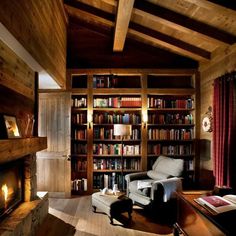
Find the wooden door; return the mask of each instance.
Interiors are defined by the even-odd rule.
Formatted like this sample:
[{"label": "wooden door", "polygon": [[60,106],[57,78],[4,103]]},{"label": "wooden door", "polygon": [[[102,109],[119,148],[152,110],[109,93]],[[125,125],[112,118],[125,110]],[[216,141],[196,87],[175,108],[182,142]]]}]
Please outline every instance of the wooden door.
[{"label": "wooden door", "polygon": [[39,136],[47,136],[48,144],[48,148],[41,152],[37,153],[37,185],[38,191],[48,191],[50,197],[70,197],[71,193],[71,166],[69,158],[70,150],[70,93],[66,92],[60,92],[56,93],[55,92],[51,93],[39,93]]}]

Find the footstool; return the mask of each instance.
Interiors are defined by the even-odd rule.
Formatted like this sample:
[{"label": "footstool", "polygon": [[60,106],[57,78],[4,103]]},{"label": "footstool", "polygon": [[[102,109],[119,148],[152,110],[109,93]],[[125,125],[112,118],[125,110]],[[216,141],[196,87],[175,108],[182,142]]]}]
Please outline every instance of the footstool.
[{"label": "footstool", "polygon": [[117,217],[118,216],[122,213],[124,212],[128,212],[129,220],[131,220],[131,216],[133,203],[132,200],[124,195],[120,196],[113,195],[111,194],[102,194],[99,192],[97,192],[92,194],[92,206],[94,210],[94,212],[96,212],[96,208],[98,208],[103,212],[107,214],[110,218],[110,223],[113,224],[113,218]]}]

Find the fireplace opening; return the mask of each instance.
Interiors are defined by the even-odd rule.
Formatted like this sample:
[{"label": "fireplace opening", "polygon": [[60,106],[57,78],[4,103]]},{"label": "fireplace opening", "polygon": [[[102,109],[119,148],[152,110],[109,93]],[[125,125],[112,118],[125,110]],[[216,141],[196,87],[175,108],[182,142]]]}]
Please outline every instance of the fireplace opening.
[{"label": "fireplace opening", "polygon": [[1,165],[0,166],[0,220],[3,218],[13,210],[19,203],[23,201],[23,196],[24,190],[23,192],[24,185],[23,183],[24,179],[24,164],[23,160],[19,160],[17,161],[13,161],[9,163]]}]

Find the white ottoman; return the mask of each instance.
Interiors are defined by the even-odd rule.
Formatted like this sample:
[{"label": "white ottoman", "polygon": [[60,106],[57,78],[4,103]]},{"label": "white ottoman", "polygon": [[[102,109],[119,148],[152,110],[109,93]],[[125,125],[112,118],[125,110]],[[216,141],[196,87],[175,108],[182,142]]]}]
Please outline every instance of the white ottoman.
[{"label": "white ottoman", "polygon": [[102,194],[99,192],[97,192],[92,194],[92,207],[93,205],[94,212],[96,212],[96,208],[100,209],[103,212],[107,214],[110,218],[111,224],[113,224],[113,218],[114,218],[120,215],[121,213],[126,212],[128,213],[129,219],[130,220],[131,220],[131,216],[133,204],[132,200],[124,195],[123,195],[119,197],[114,195]]}]

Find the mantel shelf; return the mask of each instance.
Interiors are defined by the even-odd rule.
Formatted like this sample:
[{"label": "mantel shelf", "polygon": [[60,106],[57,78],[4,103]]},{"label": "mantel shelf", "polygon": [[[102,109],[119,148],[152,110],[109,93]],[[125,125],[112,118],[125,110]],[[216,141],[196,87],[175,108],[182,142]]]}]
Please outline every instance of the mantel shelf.
[{"label": "mantel shelf", "polygon": [[34,137],[30,138],[24,138],[8,139],[0,140],[0,164],[14,160],[18,159],[24,156],[43,150],[47,148],[47,138],[45,137]]}]

